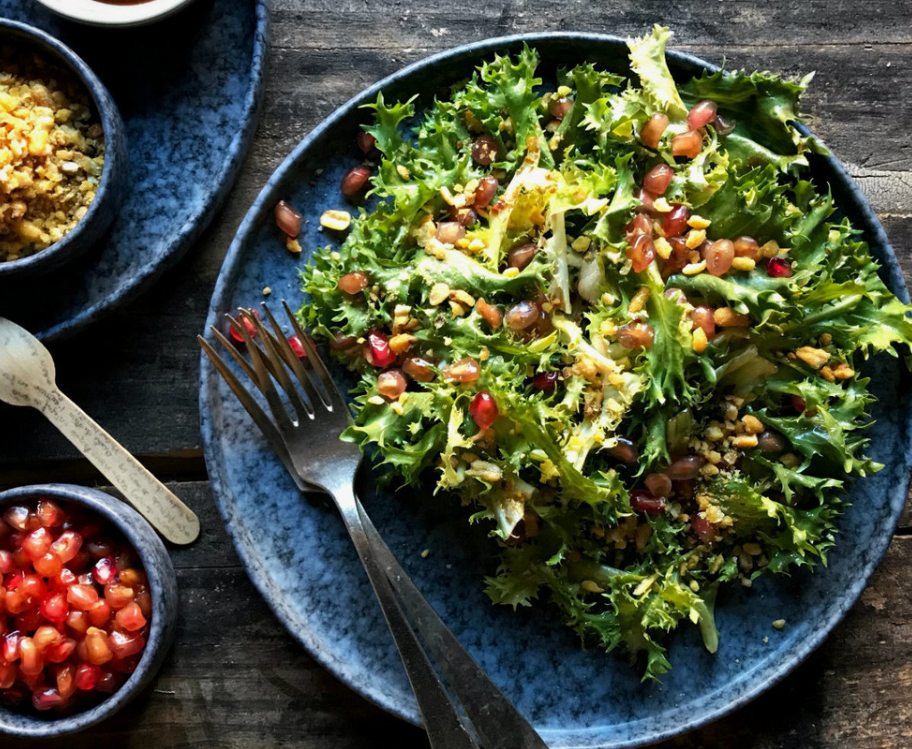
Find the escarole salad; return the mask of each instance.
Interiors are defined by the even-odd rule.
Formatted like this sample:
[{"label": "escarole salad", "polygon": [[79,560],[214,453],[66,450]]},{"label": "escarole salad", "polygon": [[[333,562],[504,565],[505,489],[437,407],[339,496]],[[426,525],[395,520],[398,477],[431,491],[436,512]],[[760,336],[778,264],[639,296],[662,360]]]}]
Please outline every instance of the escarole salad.
[{"label": "escarole salad", "polygon": [[485,582],[492,601],[516,607],[549,600],[585,641],[624,651],[653,679],[669,669],[667,634],[685,619],[697,625],[710,652],[718,645],[712,610],[719,584],[823,564],[835,538],[845,478],[879,470],[864,453],[868,380],[857,372],[862,358],[912,342],[909,308],[888,292],[859,233],[838,217],[826,185],[808,182],[806,155],[823,147],[797,130],[798,101],[810,78],[791,82],[769,73],[719,72],[676,84],[665,62],[669,30],[657,27],[644,38],[630,40],[631,79],[584,64],[561,71],[544,86],[535,49],[493,59],[428,107],[378,98],[359,144],[380,154],[342,181],[345,194],[356,194],[361,184],[377,199],[354,219],[341,246],[318,251],[304,271],[301,319],[361,376],[353,425],[344,436],[375,452],[379,465],[409,484],[431,485],[474,509],[468,521],[486,524],[500,549],[500,563]]}]

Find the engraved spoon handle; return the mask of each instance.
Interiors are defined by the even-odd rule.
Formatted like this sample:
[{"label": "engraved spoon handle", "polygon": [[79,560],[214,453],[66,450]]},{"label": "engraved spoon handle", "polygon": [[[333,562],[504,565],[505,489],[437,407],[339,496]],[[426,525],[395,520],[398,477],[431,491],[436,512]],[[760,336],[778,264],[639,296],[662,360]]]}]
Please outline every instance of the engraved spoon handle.
[{"label": "engraved spoon handle", "polygon": [[128,502],[147,519],[152,526],[168,540],[176,544],[189,544],[199,536],[200,526],[197,516],[119,443],[57,388],[49,392],[46,402],[34,404],[59,430],[125,497]]}]

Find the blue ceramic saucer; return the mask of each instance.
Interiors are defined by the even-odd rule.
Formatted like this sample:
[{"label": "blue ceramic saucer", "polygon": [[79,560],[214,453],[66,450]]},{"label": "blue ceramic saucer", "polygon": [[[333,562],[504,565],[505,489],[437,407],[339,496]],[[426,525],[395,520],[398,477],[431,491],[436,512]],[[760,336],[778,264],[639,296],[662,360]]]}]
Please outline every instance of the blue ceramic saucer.
[{"label": "blue ceramic saucer", "polygon": [[[898,359],[883,355],[863,368],[879,401],[872,409],[870,456],[886,465],[880,473],[855,483],[827,569],[756,581],[751,591],[734,585],[722,591],[716,609],[721,641],[716,656],[705,651],[696,628],[681,627],[670,640],[671,671],[658,683],[640,683],[640,673],[619,657],[595,649],[586,651],[546,605],[518,611],[493,606],[483,592],[483,575],[493,572],[493,546],[480,527],[467,527],[465,510],[431,496],[381,491],[366,470],[358,488],[375,523],[417,585],[470,652],[555,749],[624,747],[652,743],[717,719],[774,685],[819,645],[857,599],[890,540],[906,496],[912,465],[912,379]],[[332,506],[318,496],[301,496],[240,405],[203,356],[201,379],[201,419],[206,458],[216,501],[251,577],[286,628],[332,672],[372,701],[407,720],[418,722],[417,706],[363,570]],[[387,102],[419,94],[426,100],[496,53],[515,53],[525,41],[541,53],[543,77],[553,77],[556,68],[588,60],[619,73],[628,73],[626,44],[620,39],[597,34],[530,34],[485,41],[431,57],[379,82],[336,111],[304,140],[274,174],[247,215],[229,251],[212,302],[208,323],[216,324],[223,313],[259,304],[264,286],[272,287],[272,297],[300,304],[299,269],[305,258],[294,258],[284,250],[272,215],[275,202],[284,198],[308,218],[300,243],[307,249],[333,244],[313,220],[325,209],[343,207],[338,185],[342,176],[362,158],[352,143],[369,113],[359,108],[383,92]],[[899,265],[869,205],[834,156],[813,161],[814,177],[829,184],[842,210],[864,234],[892,292],[908,301]],[[688,55],[669,51],[671,70],[681,81],[717,67]],[[770,627],[777,618],[788,622],[782,632]]]}]

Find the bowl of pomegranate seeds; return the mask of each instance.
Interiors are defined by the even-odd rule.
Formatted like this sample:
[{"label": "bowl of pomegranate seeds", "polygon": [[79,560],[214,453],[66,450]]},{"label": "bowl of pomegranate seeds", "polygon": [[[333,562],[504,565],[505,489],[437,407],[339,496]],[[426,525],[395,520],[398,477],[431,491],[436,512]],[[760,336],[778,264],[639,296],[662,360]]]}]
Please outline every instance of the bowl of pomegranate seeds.
[{"label": "bowl of pomegranate seeds", "polygon": [[109,716],[133,699],[155,676],[173,639],[177,607],[176,576],[166,548],[151,526],[133,508],[101,491],[73,485],[49,484],[17,488],[0,494],[0,733],[37,737],[49,737],[76,732]]}]

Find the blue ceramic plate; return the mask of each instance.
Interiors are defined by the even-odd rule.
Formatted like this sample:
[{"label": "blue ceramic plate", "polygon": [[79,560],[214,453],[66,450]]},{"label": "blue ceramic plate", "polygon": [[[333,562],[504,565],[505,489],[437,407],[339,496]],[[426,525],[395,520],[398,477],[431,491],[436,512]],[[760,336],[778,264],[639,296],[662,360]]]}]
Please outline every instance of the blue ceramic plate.
[{"label": "blue ceramic plate", "polygon": [[[359,483],[371,516],[410,575],[467,648],[540,731],[551,747],[618,747],[650,743],[718,718],[775,684],[814,649],[854,603],[889,542],[906,495],[912,461],[909,377],[894,358],[882,357],[865,369],[880,400],[874,409],[871,455],[886,465],[880,473],[856,484],[829,567],[821,572],[757,581],[752,591],[730,586],[716,604],[722,643],[716,656],[705,652],[695,627],[682,626],[671,640],[672,671],[658,684],[640,682],[639,674],[621,658],[598,650],[582,651],[577,639],[546,605],[518,611],[492,606],[482,590],[482,575],[492,572],[493,546],[480,528],[467,528],[465,511],[430,496],[376,491],[368,470]],[[338,677],[381,706],[410,721],[418,722],[417,707],[364,574],[334,510],[321,497],[301,496],[240,406],[203,356],[201,380],[202,428],[207,462],[217,503],[252,579],[289,631]],[[419,93],[426,98],[467,74],[479,62],[496,52],[515,52],[525,40],[542,53],[544,73],[585,60],[626,73],[626,44],[609,36],[558,34],[520,36],[482,42],[429,58],[378,83],[335,112],[297,147],[268,183],[246,217],[229,252],[214,295],[209,322],[216,325],[223,313],[260,303],[264,285],[273,288],[271,299],[302,300],[297,278],[301,260],[285,252],[271,216],[277,199],[287,199],[309,218],[300,243],[309,251],[330,241],[316,231],[316,219],[325,208],[340,207],[339,178],[360,160],[352,141],[368,114],[358,107],[383,91],[387,101]],[[816,178],[829,182],[846,214],[863,229],[891,289],[904,300],[908,298],[896,259],[875,217],[836,159],[815,161]],[[674,51],[668,55],[674,74],[683,80],[715,66]],[[789,623],[782,633],[772,629],[771,622],[782,617]]]},{"label": "blue ceramic plate", "polygon": [[125,121],[130,164],[127,191],[119,214],[108,232],[79,260],[46,276],[0,281],[0,315],[11,318],[44,340],[67,336],[136,295],[178,261],[205,229],[231,186],[253,137],[261,98],[268,17],[266,0],[197,0],[182,12],[160,23],[136,29],[97,29],[61,20],[32,0],[0,0],[0,16],[30,23],[60,39],[84,59],[110,91]]}]

